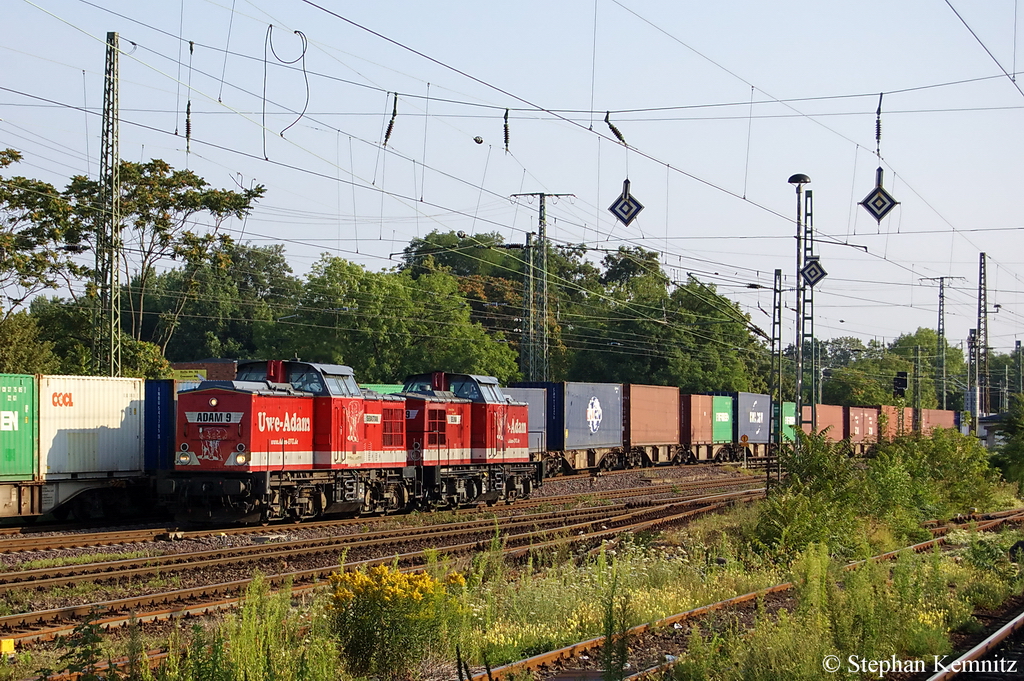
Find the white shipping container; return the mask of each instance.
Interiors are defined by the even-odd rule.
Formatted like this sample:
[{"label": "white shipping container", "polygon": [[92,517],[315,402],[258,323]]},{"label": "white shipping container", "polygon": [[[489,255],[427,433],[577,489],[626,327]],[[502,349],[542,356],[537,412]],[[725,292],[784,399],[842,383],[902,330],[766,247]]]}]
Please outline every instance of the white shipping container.
[{"label": "white shipping container", "polygon": [[138,474],[143,470],[144,398],[144,383],[142,379],[74,376],[43,376],[39,377],[39,445],[41,473],[46,481],[103,477],[121,477]]}]

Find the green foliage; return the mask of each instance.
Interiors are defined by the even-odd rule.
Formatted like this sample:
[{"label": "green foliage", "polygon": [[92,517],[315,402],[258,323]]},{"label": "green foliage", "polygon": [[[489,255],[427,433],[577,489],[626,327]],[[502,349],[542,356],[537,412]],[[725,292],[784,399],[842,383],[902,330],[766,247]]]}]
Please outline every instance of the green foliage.
[{"label": "green foliage", "polygon": [[97,671],[98,667],[104,660],[103,640],[100,626],[96,623],[101,614],[98,610],[92,610],[83,621],[76,625],[71,635],[67,637],[58,636],[55,643],[58,648],[67,648],[67,651],[58,658],[57,668],[45,668],[37,671],[40,681],[59,671],[65,670],[83,681],[98,681],[103,678]]},{"label": "green foliage", "polygon": [[678,386],[686,392],[761,390],[766,386],[761,375],[764,350],[751,335],[749,319],[733,302],[717,294],[714,289],[693,279],[669,292],[669,280],[662,272],[655,253],[636,248],[621,248],[603,260],[605,270],[600,280],[605,289],[596,291],[586,305],[569,314],[563,311],[561,317],[579,340],[569,378],[576,380],[645,383]]},{"label": "green foliage", "polygon": [[[686,658],[673,670],[673,679],[725,681],[822,678],[822,662],[829,654],[838,657],[840,673],[848,670],[849,660],[930,660],[951,650],[950,633],[971,626],[973,607],[994,607],[1020,586],[1016,575],[993,573],[937,551],[924,555],[905,552],[894,562],[868,562],[853,570],[842,570],[824,545],[813,544],[792,565],[798,607],[771,615],[760,609],[754,627],[728,626],[705,632],[692,631]],[[998,545],[1004,561],[1006,540],[996,535],[980,543]]]},{"label": "green foliage", "polygon": [[[0,313],[0,320],[23,305],[33,296],[42,290],[56,288],[67,278],[83,274],[83,269],[74,262],[74,254],[80,251],[85,233],[73,222],[71,207],[66,199],[50,184],[19,176],[0,178],[0,289],[9,304]],[[21,160],[21,154],[13,149],[0,149],[0,170]]]},{"label": "green foliage", "polygon": [[290,587],[272,595],[262,575],[257,575],[246,591],[245,601],[240,611],[219,628],[210,633],[197,624],[192,629],[190,640],[185,644],[177,637],[171,642],[169,660],[160,669],[157,678],[161,681],[244,681],[258,679],[281,681],[334,681],[339,678],[337,667],[337,649],[330,634],[328,615],[321,608],[315,607],[303,614],[292,612]]},{"label": "green foliage", "polygon": [[[290,314],[296,307],[302,288],[301,280],[293,276],[281,244],[262,247],[225,242],[217,244],[193,274],[177,269],[155,276],[151,285],[153,309],[160,315],[156,331],[173,324],[175,330],[166,347],[167,357],[173,361],[186,361],[209,357],[253,358],[258,357],[257,328],[272,324],[277,317]],[[174,315],[183,296],[188,300],[178,315]]]},{"label": "green foliage", "polygon": [[459,291],[457,280],[446,272],[430,272],[414,278],[409,272],[369,272],[359,265],[325,254],[314,266],[305,284],[298,309],[275,324],[266,324],[257,329],[258,346],[265,357],[298,357],[306,360],[345,364],[355,367],[362,382],[396,382],[411,374],[443,369],[448,371],[492,375],[503,381],[514,379],[518,374],[514,354],[500,335],[492,336],[479,324],[472,322],[470,307]]},{"label": "green foliage", "polygon": [[996,428],[1003,439],[1003,443],[992,458],[992,462],[1002,473],[1004,479],[1017,485],[1019,490],[1024,488],[1024,431],[1024,395],[1016,394],[1011,397],[1009,407],[1002,422]]},{"label": "green foliage", "polygon": [[876,456],[859,463],[845,455],[841,444],[829,442],[820,436],[802,436],[799,450],[783,452],[782,465],[788,475],[762,505],[756,527],[756,542],[781,556],[791,557],[813,543],[829,545],[839,556],[850,556],[889,549],[888,543],[920,540],[928,536],[919,527],[924,519],[943,518],[976,508],[987,509],[994,505],[997,476],[989,465],[987,453],[976,439],[951,430],[936,429],[930,437],[903,437],[879,446]]},{"label": "green foliage", "polygon": [[[211,189],[206,181],[190,170],[176,170],[162,160],[154,159],[143,164],[122,160],[119,168],[121,187],[121,215],[126,227],[123,236],[125,248],[135,255],[130,261],[136,268],[128,277],[132,284],[126,297],[128,307],[127,332],[137,340],[147,339],[165,346],[166,338],[144,337],[150,281],[155,274],[157,264],[166,259],[184,260],[186,276],[192,276],[215,244],[226,242],[215,234],[221,222],[230,217],[243,218],[250,212],[254,204],[266,191],[261,185],[239,191]],[[102,182],[83,176],[74,176],[64,194],[72,205],[72,219],[81,231],[95,231],[103,226]],[[202,233],[194,228],[205,217],[212,221],[211,232]],[[186,294],[178,302],[178,313],[188,299]]]},{"label": "green foliage", "polygon": [[55,354],[53,343],[43,340],[37,320],[26,312],[22,311],[8,316],[0,322],[0,373],[18,373],[22,374],[55,373],[61,363]]},{"label": "green foliage", "polygon": [[462,589],[466,581],[456,573],[448,581],[448,586],[427,573],[403,573],[393,566],[381,565],[358,571],[334,573],[330,577],[332,589],[332,604],[340,647],[348,669],[358,676],[372,674],[387,679],[402,679],[431,649],[444,641],[448,611],[459,608],[459,604],[452,592]]}]

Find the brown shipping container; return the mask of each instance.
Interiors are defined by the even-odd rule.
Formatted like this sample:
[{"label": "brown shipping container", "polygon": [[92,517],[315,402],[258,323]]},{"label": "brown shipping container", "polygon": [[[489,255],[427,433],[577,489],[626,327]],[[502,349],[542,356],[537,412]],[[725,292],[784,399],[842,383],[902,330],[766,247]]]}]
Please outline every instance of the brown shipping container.
[{"label": "brown shipping container", "polygon": [[[840,406],[818,404],[816,408],[817,423],[815,425],[815,432],[819,433],[824,429],[829,428],[826,438],[833,441],[843,440],[846,436],[845,427],[844,408]],[[812,413],[810,406],[804,406],[802,410],[804,422],[810,422]],[[803,428],[805,433],[809,433],[810,423],[804,423]]]},{"label": "brown shipping container", "polygon": [[930,435],[933,429],[937,427],[955,429],[955,412],[949,410],[921,409],[921,432],[925,435]]},{"label": "brown shipping container", "polygon": [[[236,373],[237,361],[230,359],[211,359],[213,358],[194,362],[176,362],[171,364],[172,370],[179,372],[187,372],[198,371],[205,372],[205,380],[217,380],[230,381],[234,380]],[[174,377],[184,380],[195,380],[193,379],[183,379],[179,375]]]},{"label": "brown shipping container", "polygon": [[679,389],[675,387],[625,384],[623,395],[624,399],[623,420],[625,443],[626,447],[667,444],[678,444],[680,433]]},{"label": "brown shipping container", "polygon": [[685,445],[700,444],[708,444],[713,442],[713,397],[709,395],[696,395],[684,394],[680,396],[681,432],[681,443]]},{"label": "brown shipping container", "polygon": [[[899,428],[899,410],[896,406],[890,405],[881,405],[880,410],[880,422],[879,429],[881,436],[884,440],[891,440],[896,436],[913,432],[913,409],[909,407],[903,408],[903,427],[901,431]],[[881,425],[882,417],[884,417],[885,425]]]},{"label": "brown shipping container", "polygon": [[847,429],[849,439],[854,443],[866,442],[870,443],[877,442],[878,436],[878,416],[879,410],[875,408],[859,407],[847,407],[849,415]]}]

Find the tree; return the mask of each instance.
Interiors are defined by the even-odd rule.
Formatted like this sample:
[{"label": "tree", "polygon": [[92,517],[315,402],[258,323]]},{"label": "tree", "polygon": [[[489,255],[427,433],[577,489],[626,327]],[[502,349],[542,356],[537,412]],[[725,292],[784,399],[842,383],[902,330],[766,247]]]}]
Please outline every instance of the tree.
[{"label": "tree", "polygon": [[[294,310],[302,290],[302,282],[292,275],[281,244],[262,247],[227,242],[216,246],[210,253],[206,262],[193,274],[181,268],[157,275],[151,282],[151,297],[154,310],[159,313],[158,331],[164,331],[173,324],[174,334],[168,337],[165,354],[173,361],[187,361],[207,357],[253,358],[258,356],[257,325],[267,323]],[[183,298],[186,302],[179,314],[174,314]]]},{"label": "tree", "polygon": [[438,370],[494,375],[503,381],[515,378],[517,373],[514,355],[500,334],[492,335],[470,318],[470,306],[459,290],[458,281],[447,272],[430,272],[415,278],[410,272],[369,272],[359,265],[325,254],[314,266],[305,283],[299,304],[293,313],[279,317],[276,322],[259,324],[257,335],[261,352],[266,357],[300,357],[304,360],[348,364],[356,370],[358,380],[369,382],[396,382],[410,374]]},{"label": "tree", "polygon": [[[137,340],[142,340],[150,282],[156,274],[158,262],[168,259],[184,260],[194,265],[190,272],[195,272],[215,244],[222,242],[214,238],[222,222],[229,217],[243,218],[250,212],[256,200],[263,196],[265,188],[261,185],[239,191],[212,189],[208,183],[190,170],[175,170],[163,160],[154,159],[146,163],[120,161],[121,214],[125,224],[124,237],[125,253],[133,254],[132,258],[124,257],[123,266],[131,285],[128,296],[129,316],[128,333]],[[64,193],[72,205],[74,223],[82,233],[92,231],[93,237],[104,224],[103,211],[107,208],[100,203],[102,181],[76,175]],[[203,217],[213,222],[204,233],[195,228]]]},{"label": "tree", "polygon": [[[62,280],[82,273],[83,269],[73,261],[73,255],[82,249],[83,233],[71,218],[71,208],[65,198],[49,183],[17,176],[9,178],[0,178],[0,290],[9,302],[8,306],[0,308],[0,319],[5,318],[41,291],[58,287]],[[0,150],[0,169],[21,160],[21,154],[13,149]]]},{"label": "tree", "polygon": [[9,315],[0,324],[0,373],[28,374],[45,373],[55,373],[60,363],[53,351],[53,344],[42,339],[37,320],[24,311]]},{"label": "tree", "polygon": [[578,347],[569,374],[572,380],[605,381],[675,385],[688,392],[762,390],[766,386],[756,372],[765,350],[751,336],[749,318],[730,301],[718,295],[714,288],[693,280],[669,292],[669,280],[661,270],[656,253],[638,248],[621,248],[604,259],[600,282],[604,286],[592,294],[586,304],[575,306],[569,316],[562,314],[572,331],[565,338]]},{"label": "tree", "polygon": [[[92,307],[80,302],[56,297],[51,298],[37,297],[31,304],[31,316],[39,327],[38,342],[53,349],[53,353],[59,360],[52,372],[68,375],[92,375],[91,357],[92,339]],[[122,334],[122,375],[127,377],[148,378],[166,378],[170,376],[170,366],[157,345],[144,341],[138,341]]]}]

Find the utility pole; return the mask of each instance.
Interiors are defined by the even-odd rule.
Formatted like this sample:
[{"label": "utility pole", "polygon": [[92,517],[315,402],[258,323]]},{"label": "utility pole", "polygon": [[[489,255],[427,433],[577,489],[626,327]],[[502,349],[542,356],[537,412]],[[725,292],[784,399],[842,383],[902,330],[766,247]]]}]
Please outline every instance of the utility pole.
[{"label": "utility pole", "polygon": [[[804,195],[803,186],[811,181],[806,174],[795,174],[789,178],[788,182],[795,187],[796,195],[796,237],[797,243],[796,266],[796,323],[795,362],[795,427],[797,431],[802,430],[803,418],[803,380],[804,304],[806,288],[801,279],[801,274],[804,264]],[[795,434],[794,445],[794,452],[799,450],[799,435]],[[814,420],[812,414],[812,429]]]},{"label": "utility pole", "polygon": [[1022,350],[1020,340],[1015,340],[1015,359],[1017,374],[1017,393],[1019,394],[1024,393],[1024,372],[1022,372],[1022,358],[1021,354]]},{"label": "utility pole", "polygon": [[[818,390],[821,378],[818,369],[818,357],[814,329],[814,317],[813,286],[808,284],[802,276],[802,272],[798,272],[798,286],[804,290],[800,305],[801,311],[800,345],[810,348],[810,366],[801,368],[810,375],[811,416],[812,430],[817,427],[816,408],[818,401]],[[803,265],[816,261],[817,257],[814,253],[813,220],[813,211],[812,190],[806,190],[805,195],[803,235],[802,243],[803,253]]]},{"label": "utility pole", "polygon": [[119,158],[118,38],[117,32],[107,32],[100,165],[100,218],[97,233],[94,285],[100,300],[93,324],[93,358],[95,372],[118,377],[121,373],[120,310],[120,279],[121,229]]},{"label": "utility pole", "polygon": [[979,262],[978,317],[978,321],[976,341],[978,359],[976,368],[978,381],[979,401],[979,416],[990,412],[990,403],[989,386],[990,382],[989,371],[989,345],[986,266],[986,254],[981,252]]},{"label": "utility pole", "polygon": [[938,281],[939,285],[938,304],[938,316],[935,376],[936,386],[940,393],[941,408],[945,410],[947,406],[946,361],[946,348],[944,314],[944,288],[946,279],[954,279],[967,280],[962,277],[934,277],[930,278],[921,278],[921,280],[932,281]]},{"label": "utility pole", "polygon": [[921,345],[915,346],[914,370],[915,380],[914,405],[914,432],[920,432],[921,422],[921,417],[920,413],[922,406],[922,396],[921,391],[922,387],[921,356]]},{"label": "utility pole", "polygon": [[526,381],[536,381],[538,374],[535,349],[536,333],[536,305],[535,284],[536,278],[533,239],[534,233],[527,233],[524,251],[525,261],[522,328],[522,338],[520,351],[521,369]]},{"label": "utility pole", "polygon": [[[539,201],[539,217],[537,239],[532,248],[539,249],[540,257],[529,256],[531,271],[539,270],[540,290],[533,284],[533,298],[538,299],[530,308],[535,309],[534,318],[539,317],[535,325],[531,322],[533,330],[531,348],[531,375],[527,380],[536,381],[549,381],[549,320],[548,247],[546,233],[546,197],[574,197],[574,194],[556,194],[537,192],[513,194],[511,198],[526,197],[537,197]],[[531,254],[534,249],[527,249]]]}]

